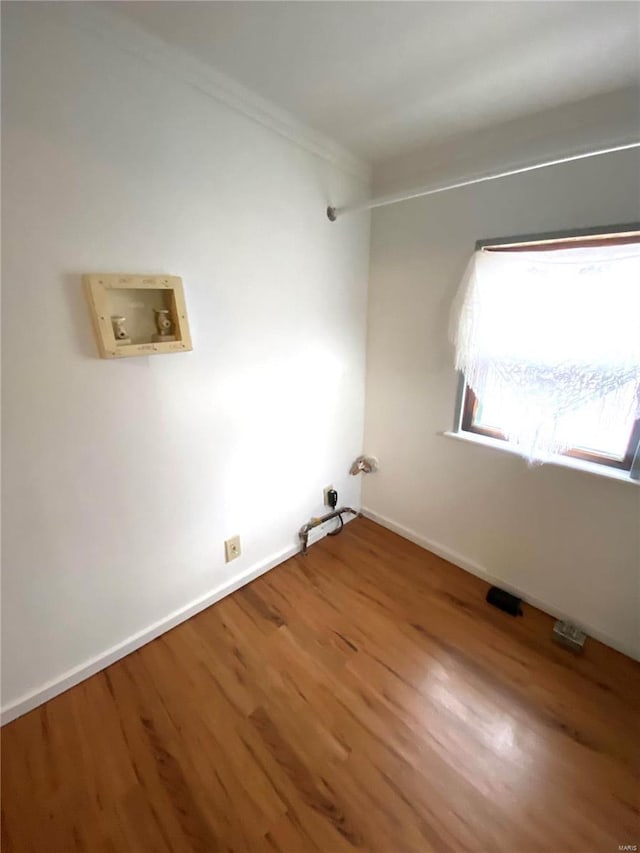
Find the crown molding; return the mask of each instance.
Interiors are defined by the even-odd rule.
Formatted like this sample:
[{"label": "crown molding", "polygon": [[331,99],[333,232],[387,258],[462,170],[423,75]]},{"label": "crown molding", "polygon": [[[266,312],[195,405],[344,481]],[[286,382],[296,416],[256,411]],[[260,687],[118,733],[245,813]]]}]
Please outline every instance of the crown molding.
[{"label": "crown molding", "polygon": [[[137,25],[113,11],[92,3],[46,3],[60,22],[84,31],[124,52],[134,55],[198,90],[205,95],[240,113],[305,150],[327,161],[341,171],[367,182],[371,180],[371,165],[353,154],[338,143],[311,128],[277,105],[184,51],[145,31]],[[40,3],[32,5],[40,7]]]}]

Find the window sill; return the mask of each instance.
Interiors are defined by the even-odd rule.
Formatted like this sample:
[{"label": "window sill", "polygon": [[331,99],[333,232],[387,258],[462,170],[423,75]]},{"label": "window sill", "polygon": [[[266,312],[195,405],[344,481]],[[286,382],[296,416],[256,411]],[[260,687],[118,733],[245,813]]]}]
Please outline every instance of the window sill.
[{"label": "window sill", "polygon": [[[573,458],[554,455],[544,459],[542,463],[571,469],[633,485],[640,486],[640,481],[631,478],[629,472]],[[446,437],[481,446],[504,453],[508,453],[522,458],[519,451],[505,441],[463,431],[456,432],[448,431],[439,434]]]}]

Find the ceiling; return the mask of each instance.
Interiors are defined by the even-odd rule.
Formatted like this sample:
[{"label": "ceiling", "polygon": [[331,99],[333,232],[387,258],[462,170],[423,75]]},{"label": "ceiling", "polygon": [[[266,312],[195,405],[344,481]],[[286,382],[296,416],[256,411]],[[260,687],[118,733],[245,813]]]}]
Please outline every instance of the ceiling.
[{"label": "ceiling", "polygon": [[283,108],[307,124],[344,145],[358,156],[375,163],[411,150],[522,116],[640,82],[640,4],[631,2],[401,2],[161,2],[156,1],[104,3],[145,30],[186,51]]}]

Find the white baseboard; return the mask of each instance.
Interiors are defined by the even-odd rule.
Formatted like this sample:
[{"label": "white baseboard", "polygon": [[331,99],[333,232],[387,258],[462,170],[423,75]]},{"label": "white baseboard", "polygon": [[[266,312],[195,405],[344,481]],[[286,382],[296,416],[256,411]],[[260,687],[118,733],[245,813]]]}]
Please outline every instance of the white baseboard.
[{"label": "white baseboard", "polygon": [[300,547],[293,544],[218,587],[115,645],[15,700],[2,708],[0,716],[1,725],[4,725],[72,687],[146,644],[181,623],[300,552]]},{"label": "white baseboard", "polygon": [[363,506],[361,510],[362,515],[410,541],[493,585],[498,586],[521,598],[526,602],[557,619],[566,620],[581,627],[588,635],[610,647],[636,660],[640,660],[640,654],[637,650],[610,637],[598,629],[571,615],[560,611],[554,605],[530,595],[524,590],[507,583],[502,579],[491,574],[485,567],[473,560],[398,523]]},{"label": "white baseboard", "polygon": [[[218,587],[115,645],[35,689],[2,707],[0,714],[0,725],[4,725],[60,694],[100,671],[161,635],[294,556],[301,551],[300,545],[292,545],[280,551]],[[330,527],[320,527],[309,542],[309,547],[325,537]],[[350,523],[354,517],[347,517],[344,523]]]},{"label": "white baseboard", "polygon": [[[108,649],[29,692],[3,707],[0,714],[0,724],[4,725],[69,689],[183,622],[300,552],[299,546],[293,545],[280,551],[241,574]],[[513,586],[494,576],[478,563],[441,544],[428,539],[412,530],[366,508],[362,508],[360,512],[365,517],[396,533],[444,559],[492,584],[501,586],[534,606],[555,617],[578,623],[592,637],[632,658],[640,659],[637,651],[621,644],[594,628]],[[351,523],[351,517],[344,522]]]}]

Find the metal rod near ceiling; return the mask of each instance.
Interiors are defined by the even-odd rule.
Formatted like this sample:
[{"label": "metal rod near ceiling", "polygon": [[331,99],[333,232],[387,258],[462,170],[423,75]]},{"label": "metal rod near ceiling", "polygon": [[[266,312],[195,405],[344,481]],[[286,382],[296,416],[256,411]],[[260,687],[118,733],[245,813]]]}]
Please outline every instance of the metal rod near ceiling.
[{"label": "metal rod near ceiling", "polygon": [[611,147],[583,152],[555,159],[513,168],[501,172],[487,174],[462,180],[455,183],[441,186],[424,186],[415,190],[392,194],[340,207],[329,206],[326,212],[328,218],[332,221],[345,214],[359,212],[394,204],[416,198],[423,197],[507,177],[566,163],[636,148],[640,148],[640,141],[632,142]]}]

